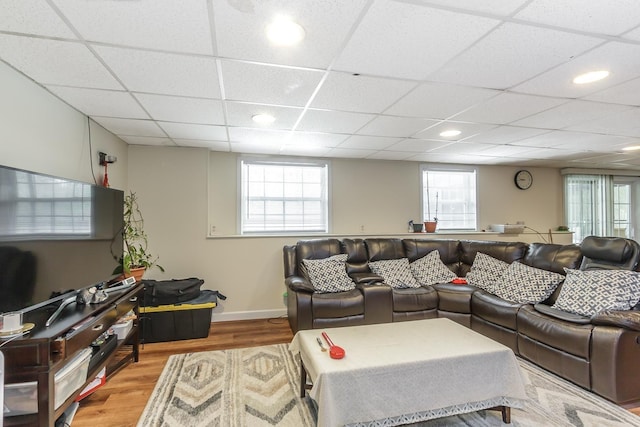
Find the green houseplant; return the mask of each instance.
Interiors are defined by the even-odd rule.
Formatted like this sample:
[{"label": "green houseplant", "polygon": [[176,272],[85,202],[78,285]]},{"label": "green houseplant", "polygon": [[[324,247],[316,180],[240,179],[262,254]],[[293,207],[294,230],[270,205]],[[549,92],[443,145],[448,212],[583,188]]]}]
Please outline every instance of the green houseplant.
[{"label": "green houseplant", "polygon": [[148,239],[144,227],[144,218],[139,207],[136,193],[130,192],[125,196],[124,203],[124,224],[122,233],[124,248],[122,257],[119,260],[119,265],[116,269],[115,273],[120,273],[127,277],[131,276],[135,277],[137,282],[141,279],[145,271],[155,266],[163,272],[165,271],[163,267],[157,263],[158,257],[153,255],[148,252]]}]

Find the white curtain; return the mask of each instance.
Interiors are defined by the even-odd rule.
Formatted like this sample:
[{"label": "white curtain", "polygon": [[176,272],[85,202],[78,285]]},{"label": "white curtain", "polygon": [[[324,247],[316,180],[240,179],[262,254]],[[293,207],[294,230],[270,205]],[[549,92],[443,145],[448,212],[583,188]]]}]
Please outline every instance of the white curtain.
[{"label": "white curtain", "polygon": [[613,232],[613,175],[600,175],[566,174],[564,178],[565,210],[565,215],[569,229],[574,232],[573,238],[574,242],[579,243],[586,237],[591,235],[602,236],[610,236]]}]

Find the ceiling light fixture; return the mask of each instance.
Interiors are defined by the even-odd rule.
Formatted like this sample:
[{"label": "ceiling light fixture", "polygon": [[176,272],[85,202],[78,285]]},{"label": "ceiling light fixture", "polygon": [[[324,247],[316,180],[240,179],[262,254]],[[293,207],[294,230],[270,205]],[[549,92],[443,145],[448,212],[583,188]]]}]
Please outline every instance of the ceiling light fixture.
[{"label": "ceiling light fixture", "polygon": [[276,19],[266,26],[266,34],[269,40],[276,45],[281,46],[292,46],[302,41],[305,36],[305,31],[302,26],[294,22],[288,18],[281,17]]},{"label": "ceiling light fixture", "polygon": [[631,151],[640,150],[640,145],[635,145],[637,146],[630,146],[622,148],[623,151]]},{"label": "ceiling light fixture", "polygon": [[585,84],[590,83],[601,80],[609,76],[609,71],[605,70],[599,70],[597,71],[593,71],[582,74],[577,76],[573,79],[573,83],[578,84]]},{"label": "ceiling light fixture", "polygon": [[257,114],[252,116],[252,120],[256,123],[264,125],[268,125],[273,123],[275,121],[275,117],[269,114]]},{"label": "ceiling light fixture", "polygon": [[443,137],[453,137],[457,136],[461,134],[461,131],[457,130],[448,130],[441,132],[439,135]]}]

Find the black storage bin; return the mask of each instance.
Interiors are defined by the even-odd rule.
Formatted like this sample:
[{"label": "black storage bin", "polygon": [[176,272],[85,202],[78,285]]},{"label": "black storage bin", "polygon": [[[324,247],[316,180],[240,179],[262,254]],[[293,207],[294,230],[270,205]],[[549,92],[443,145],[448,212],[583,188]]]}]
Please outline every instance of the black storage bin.
[{"label": "black storage bin", "polygon": [[200,338],[206,338],[209,332],[211,321],[212,309],[217,305],[217,291],[203,290],[198,298],[178,304],[164,305],[153,307],[140,307],[141,343],[149,343]]}]

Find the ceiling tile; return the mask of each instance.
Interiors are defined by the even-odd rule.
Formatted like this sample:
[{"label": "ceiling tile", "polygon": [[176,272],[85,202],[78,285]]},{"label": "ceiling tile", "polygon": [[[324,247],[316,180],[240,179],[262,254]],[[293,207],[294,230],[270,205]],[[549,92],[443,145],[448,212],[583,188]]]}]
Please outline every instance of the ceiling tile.
[{"label": "ceiling tile", "polygon": [[259,146],[262,145],[275,145],[279,147],[283,145],[291,136],[292,132],[277,130],[260,129],[250,128],[241,128],[229,128],[230,141],[233,143],[241,143],[254,144]]},{"label": "ceiling tile", "polygon": [[159,122],[160,127],[166,132],[169,137],[173,138],[199,140],[218,141],[223,141],[227,140],[226,128],[222,126],[195,124],[166,122],[165,122]]},{"label": "ceiling tile", "polygon": [[188,139],[174,139],[175,143],[179,146],[201,148],[208,148],[213,151],[230,152],[230,143],[225,141],[196,140]]},{"label": "ceiling tile", "polygon": [[175,146],[174,142],[170,139],[165,137],[151,137],[139,136],[121,135],[120,138],[129,144],[134,145],[162,146]]},{"label": "ceiling tile", "polygon": [[212,55],[211,40],[206,2],[202,1],[149,0],[121,1],[53,0],[81,35],[88,41],[179,52],[188,52]]},{"label": "ceiling tile", "polygon": [[637,106],[640,106],[640,78],[632,80],[584,97],[584,98],[589,100],[622,104]]},{"label": "ceiling tile", "polygon": [[275,155],[280,154],[280,144],[273,144],[251,143],[245,143],[233,142],[229,144],[232,152],[240,153],[257,154],[270,154]]},{"label": "ceiling tile", "polygon": [[489,13],[491,14],[505,16],[509,15],[520,7],[529,0],[485,0],[481,1],[473,0],[422,0],[422,2],[428,5],[440,5],[446,7]]},{"label": "ceiling tile", "polygon": [[122,87],[109,72],[95,57],[88,48],[79,43],[0,34],[0,58],[7,62],[41,84],[48,84],[109,89],[122,89]]},{"label": "ceiling tile", "polygon": [[540,112],[566,102],[567,101],[559,98],[550,98],[510,93],[503,93],[497,96],[479,104],[455,116],[455,120],[472,122],[485,123],[506,124]]},{"label": "ceiling tile", "polygon": [[405,81],[353,75],[345,73],[330,72],[311,104],[315,108],[371,113],[380,113],[415,87],[415,83]]},{"label": "ceiling tile", "polygon": [[222,71],[225,89],[226,100],[237,101],[247,101],[257,103],[272,104],[284,106],[296,106],[301,107],[305,106],[323,76],[323,72],[265,65],[225,60],[222,63]]},{"label": "ceiling tile", "polygon": [[615,0],[615,7],[612,7],[605,1],[565,0],[534,0],[513,17],[536,23],[541,23],[552,26],[563,27],[586,32],[613,35],[619,35],[640,24],[640,3],[635,0]]},{"label": "ceiling tile", "polygon": [[69,104],[86,115],[141,119],[149,119],[149,117],[132,96],[128,92],[93,89],[76,88],[57,86],[46,86],[50,91]]},{"label": "ceiling tile", "polygon": [[466,142],[488,143],[497,145],[510,143],[542,134],[548,132],[547,130],[512,126],[499,126],[488,130],[484,131],[465,139]]},{"label": "ceiling tile", "polygon": [[359,135],[365,135],[395,137],[408,137],[428,127],[435,125],[438,121],[419,118],[413,118],[390,116],[378,116],[357,132]]},{"label": "ceiling tile", "polygon": [[5,31],[46,36],[72,39],[76,38],[74,34],[51,7],[46,2],[39,0],[2,0],[2,12],[0,15],[0,29]]},{"label": "ceiling tile", "polygon": [[428,77],[431,80],[496,89],[507,89],[553,67],[565,62],[600,43],[601,40],[591,37],[525,25],[505,23],[433,74]]},{"label": "ceiling tile", "polygon": [[[302,113],[304,108],[294,107],[283,107],[261,104],[245,103],[226,101],[227,117],[228,126],[243,127],[262,127],[270,129],[287,130],[291,130]],[[260,125],[253,121],[252,117],[258,114],[268,114],[274,117],[275,121],[268,125]]]},{"label": "ceiling tile", "polygon": [[632,109],[613,115],[606,116],[601,118],[575,125],[568,128],[570,130],[614,135],[618,135],[636,137],[640,137],[640,107],[633,107]]},{"label": "ceiling tile", "polygon": [[368,159],[391,160],[406,160],[412,157],[415,153],[396,151],[382,150],[374,153],[367,157]]},{"label": "ceiling tile", "polygon": [[387,148],[392,151],[421,153],[424,152],[429,152],[435,149],[451,145],[450,142],[437,141],[421,139],[409,138],[411,139],[405,139]]},{"label": "ceiling tile", "polygon": [[[218,53],[221,57],[308,67],[327,67],[338,53],[351,28],[367,1],[363,0],[336,1],[316,0],[302,2],[294,0],[278,0],[276,1],[214,1],[213,5]],[[273,46],[266,38],[264,29],[275,17],[284,15],[301,25],[305,31],[305,37],[299,45],[288,47]]]},{"label": "ceiling tile", "polygon": [[527,153],[537,149],[534,148],[521,146],[509,145],[493,145],[482,151],[481,154],[484,155],[499,157],[526,157]]},{"label": "ceiling tile", "polygon": [[576,124],[600,118],[609,115],[616,114],[629,109],[629,106],[610,104],[577,100],[573,100],[566,103],[542,112],[538,113],[512,123],[515,125],[552,129],[561,129]]},{"label": "ceiling tile", "polygon": [[350,149],[367,149],[378,150],[387,148],[403,139],[399,138],[385,137],[368,136],[352,135],[339,145],[341,148]]},{"label": "ceiling tile", "polygon": [[593,134],[581,132],[574,132],[561,130],[557,130],[533,137],[513,142],[512,145],[521,145],[530,147],[551,148],[561,148],[574,149],[578,151],[583,151],[596,148],[604,148],[608,146],[617,146],[625,143],[628,139],[623,137],[600,134]]},{"label": "ceiling tile", "polygon": [[281,148],[280,154],[286,155],[301,156],[315,156],[324,157],[328,155],[330,148],[322,146],[308,145],[296,145],[286,145]]},{"label": "ceiling tile", "polygon": [[346,112],[308,109],[306,112],[297,129],[297,130],[318,132],[341,133],[354,133],[377,116],[370,114],[366,114]]},{"label": "ceiling tile", "polygon": [[147,120],[140,120],[119,118],[101,117],[94,117],[95,121],[106,129],[115,134],[122,137],[127,136],[165,137],[167,136],[154,121]]},{"label": "ceiling tile", "polygon": [[186,96],[212,98],[221,99],[215,60],[210,58],[127,49],[102,46],[95,46],[96,50],[110,68],[115,72],[126,87],[131,91]]},{"label": "ceiling tile", "polygon": [[383,76],[417,79],[423,79],[489,31],[500,22],[497,20],[430,8],[421,5],[387,0],[374,2],[336,62],[335,68],[339,70]]},{"label": "ceiling tile", "polygon": [[134,95],[154,120],[202,124],[225,124],[222,103],[220,100],[194,98],[149,94],[142,94],[138,93]]},{"label": "ceiling tile", "polygon": [[327,156],[331,157],[342,158],[365,158],[377,152],[377,150],[350,149],[346,148],[339,147],[337,148],[333,148],[327,152]]},{"label": "ceiling tile", "polygon": [[492,145],[486,144],[479,144],[471,142],[456,142],[443,145],[433,150],[433,153],[443,153],[452,154],[469,155],[473,155],[484,152],[486,150],[493,147]]},{"label": "ceiling tile", "polygon": [[[470,137],[478,133],[490,130],[497,126],[489,124],[448,121],[444,121],[416,134],[415,137],[418,138],[446,141],[456,141]],[[457,130],[461,132],[460,135],[448,137],[440,136],[440,133],[449,130]]]},{"label": "ceiling tile", "polygon": [[[535,94],[561,97],[578,98],[615,85],[640,76],[640,45],[635,45],[624,43],[610,42],[578,57],[513,88],[514,91]],[[589,84],[577,85],[572,82],[573,78],[583,73],[603,69],[608,70],[612,73],[605,79]]]},{"label": "ceiling tile", "polygon": [[321,133],[311,132],[300,132],[291,132],[290,138],[286,142],[287,145],[311,145],[329,147],[336,147],[346,139],[348,135],[338,134]]},{"label": "ceiling tile", "polygon": [[477,88],[439,83],[424,83],[416,88],[384,112],[387,114],[429,118],[436,119],[445,119],[470,107],[477,103],[488,99],[499,94],[499,91]]}]

